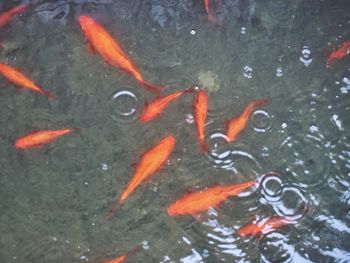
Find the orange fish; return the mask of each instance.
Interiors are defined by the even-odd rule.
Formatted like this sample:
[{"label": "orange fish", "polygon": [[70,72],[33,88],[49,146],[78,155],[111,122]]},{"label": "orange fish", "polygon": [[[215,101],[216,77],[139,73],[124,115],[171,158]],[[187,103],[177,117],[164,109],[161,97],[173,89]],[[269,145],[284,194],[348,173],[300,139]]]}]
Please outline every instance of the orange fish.
[{"label": "orange fish", "polygon": [[236,136],[245,128],[248,122],[250,115],[254,109],[254,108],[259,107],[265,106],[268,102],[268,100],[266,99],[258,99],[260,100],[255,100],[246,106],[242,113],[238,116],[235,117],[228,121],[226,121],[226,138],[227,142],[231,142],[235,140]]},{"label": "orange fish", "polygon": [[0,14],[0,28],[4,27],[11,19],[14,16],[18,14],[23,12],[29,5],[30,4],[20,4]]},{"label": "orange fish", "polygon": [[288,224],[294,224],[294,222],[283,217],[277,216],[273,217],[271,217],[262,221],[250,224],[248,224],[242,227],[238,230],[238,235],[242,237],[250,236],[254,236],[259,237],[263,234],[265,234],[274,230],[275,229]]},{"label": "orange fish", "polygon": [[63,129],[61,130],[50,130],[34,131],[24,136],[17,139],[15,143],[15,147],[18,149],[22,149],[33,148],[41,147],[42,145],[50,143],[55,140],[59,137],[78,129]]},{"label": "orange fish", "polygon": [[209,7],[209,0],[204,0],[204,4],[205,10],[207,14],[208,20],[211,24],[212,23],[214,22],[214,18],[211,13]]},{"label": "orange fish", "polygon": [[204,128],[207,112],[207,96],[204,90],[199,90],[194,97],[193,104],[194,117],[196,125],[197,131],[197,135],[202,151],[207,152],[208,150],[208,146],[205,142],[205,128]]},{"label": "orange fish", "polygon": [[125,255],[119,256],[115,258],[106,260],[100,261],[100,263],[119,263],[123,262],[126,258],[132,254],[133,254],[141,248],[136,248],[131,251],[127,252]]},{"label": "orange fish", "polygon": [[82,30],[85,36],[89,43],[89,47],[90,51],[96,51],[103,58],[105,62],[126,72],[135,78],[135,80],[143,86],[147,90],[154,93],[159,94],[163,87],[158,85],[151,84],[145,81],[133,62],[129,59],[120,46],[110,35],[103,27],[90,17],[84,15],[80,15],[78,19]]},{"label": "orange fish", "polygon": [[221,202],[225,201],[228,197],[237,195],[246,189],[254,185],[256,181],[248,181],[243,183],[223,186],[216,186],[205,189],[198,192],[191,193],[187,193],[182,197],[172,204],[167,208],[168,215],[173,216],[188,214],[195,216],[200,213],[204,211],[208,210],[209,207],[214,207],[218,206]]},{"label": "orange fish", "polygon": [[188,89],[175,92],[168,95],[157,98],[150,102],[145,105],[144,109],[139,118],[140,122],[148,122],[154,119],[161,114],[168,105],[171,102],[185,93],[189,93],[194,91],[193,87]]},{"label": "orange fish", "polygon": [[345,56],[349,54],[350,54],[350,41],[343,41],[338,49],[333,48],[333,51],[328,55],[327,60],[327,67],[330,67],[333,62],[341,59]]},{"label": "orange fish", "polygon": [[160,170],[160,169],[163,164],[168,158],[172,151],[175,143],[175,140],[173,136],[168,136],[163,138],[160,142],[142,154],[139,163],[135,164],[135,171],[133,176],[125,188],[123,192],[111,210],[107,213],[106,219],[109,219],[113,213],[126,198],[144,181],[148,179],[155,173]]},{"label": "orange fish", "polygon": [[8,65],[0,63],[0,74],[9,81],[18,86],[41,94],[50,98],[54,98],[54,96],[50,93],[41,89],[29,79],[25,76],[19,71]]}]

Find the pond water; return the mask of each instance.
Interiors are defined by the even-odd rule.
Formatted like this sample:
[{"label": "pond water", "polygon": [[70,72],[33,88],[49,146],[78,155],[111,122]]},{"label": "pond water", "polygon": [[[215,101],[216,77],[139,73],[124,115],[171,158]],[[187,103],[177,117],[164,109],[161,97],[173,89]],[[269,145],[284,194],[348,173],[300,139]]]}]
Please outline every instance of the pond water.
[{"label": "pond water", "polygon": [[[127,257],[126,262],[350,262],[350,56],[345,56],[327,68],[326,57],[344,41],[350,40],[350,4],[348,0],[248,0],[209,0],[209,8],[215,22],[209,23],[202,1],[184,0],[74,0],[36,1],[21,14],[14,17],[0,30],[1,62],[14,66],[44,89],[55,94],[56,98],[50,100],[38,94],[18,88],[1,78],[0,87],[0,262],[95,262],[127,253],[137,247],[141,249]],[[208,98],[208,114],[205,127],[205,139],[209,146],[209,154],[200,154],[193,117],[192,96],[187,94],[171,103],[157,119],[148,123],[137,121],[145,102],[154,98],[128,74],[106,64],[99,55],[89,53],[77,19],[82,14],[93,17],[116,39],[147,81],[165,85],[164,95],[196,84],[206,90]],[[196,191],[212,186],[241,183],[250,180],[258,180],[258,185],[194,217],[190,215],[170,217],[165,209],[189,189]],[[133,175],[132,163],[138,162],[141,154],[167,135],[173,135],[176,140],[175,148],[164,166],[149,180],[138,187],[106,223],[103,219]],[[15,140],[33,130],[68,128],[81,129],[39,148],[19,150],[14,147]],[[268,98],[268,105],[258,108],[251,114],[246,128],[228,145],[225,140],[225,120],[241,113],[247,104],[259,98]],[[237,235],[239,228],[248,223],[265,219],[271,216],[278,216],[293,220],[293,224],[276,228],[258,237]],[[24,2],[5,0],[0,2],[0,10],[5,10]]]}]

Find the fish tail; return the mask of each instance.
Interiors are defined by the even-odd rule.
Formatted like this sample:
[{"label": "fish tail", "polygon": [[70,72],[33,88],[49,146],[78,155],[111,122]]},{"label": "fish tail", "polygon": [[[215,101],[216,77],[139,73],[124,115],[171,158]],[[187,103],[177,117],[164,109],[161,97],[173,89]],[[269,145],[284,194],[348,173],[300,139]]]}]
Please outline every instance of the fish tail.
[{"label": "fish tail", "polygon": [[164,86],[155,84],[148,83],[148,82],[143,81],[141,82],[140,82],[143,87],[148,91],[153,93],[154,94],[158,96],[162,91],[164,88]]},{"label": "fish tail", "polygon": [[49,98],[50,99],[56,99],[56,96],[49,92],[44,90],[40,90],[39,93]]},{"label": "fish tail", "polygon": [[262,107],[268,104],[269,100],[265,98],[261,99],[255,100],[253,102],[254,107]]},{"label": "fish tail", "polygon": [[121,202],[119,199],[114,205],[108,212],[104,217],[103,221],[104,223],[110,219],[114,213],[118,208],[120,206]]},{"label": "fish tail", "polygon": [[185,93],[194,93],[196,90],[194,85],[191,86],[191,87],[184,90]]},{"label": "fish tail", "polygon": [[215,21],[215,19],[212,14],[208,13],[210,14],[207,15],[209,23],[213,24]]},{"label": "fish tail", "polygon": [[207,143],[202,142],[200,146],[200,149],[202,153],[208,153],[209,151],[209,147]]}]

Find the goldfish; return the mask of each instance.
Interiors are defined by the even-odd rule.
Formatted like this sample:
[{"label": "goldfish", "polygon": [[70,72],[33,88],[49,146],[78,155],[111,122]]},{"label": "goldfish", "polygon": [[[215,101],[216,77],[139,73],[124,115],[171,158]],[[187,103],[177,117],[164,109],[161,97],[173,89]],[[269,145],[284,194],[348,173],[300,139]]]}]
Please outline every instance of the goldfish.
[{"label": "goldfish", "polygon": [[327,60],[326,66],[329,67],[330,67],[332,63],[343,58],[345,56],[349,54],[350,54],[350,41],[343,41],[338,49],[333,48],[332,52],[328,55]]},{"label": "goldfish", "polygon": [[133,254],[139,250],[140,248],[138,248],[138,247],[130,251],[125,254],[112,259],[109,259],[105,260],[99,262],[101,263],[119,263],[123,262],[126,258],[132,254]]},{"label": "goldfish", "polygon": [[106,216],[106,219],[109,219],[114,212],[125,199],[144,181],[148,179],[155,173],[161,169],[161,167],[168,158],[174,148],[175,140],[174,136],[166,136],[157,144],[151,148],[141,155],[140,161],[134,165],[135,169],[134,174],[117,201],[114,206],[110,210]]},{"label": "goldfish", "polygon": [[34,131],[24,136],[17,139],[15,143],[15,147],[18,149],[22,149],[33,148],[41,147],[42,145],[50,143],[55,140],[59,137],[69,133],[75,130],[77,130],[77,128],[73,129],[49,130]]},{"label": "goldfish", "polygon": [[11,19],[14,16],[25,11],[29,5],[30,4],[21,4],[1,13],[0,16],[0,28],[4,27]]},{"label": "goldfish", "polygon": [[113,39],[107,31],[91,17],[83,15],[79,15],[78,19],[80,26],[89,44],[89,50],[93,52],[97,52],[103,59],[106,63],[112,66],[120,69],[124,71],[133,76],[136,81],[143,87],[147,90],[156,94],[159,94],[163,88],[162,86],[149,83],[145,81],[139,71],[133,63],[124,52],[121,47],[115,39]]},{"label": "goldfish", "polygon": [[263,234],[265,234],[274,230],[275,229],[288,224],[294,224],[294,222],[283,217],[278,216],[274,216],[266,219],[259,222],[257,222],[243,226],[238,230],[238,235],[242,237],[251,236],[259,237]]},{"label": "goldfish", "polygon": [[226,124],[226,140],[227,142],[231,142],[235,140],[236,136],[245,128],[248,122],[250,115],[254,109],[254,108],[259,107],[265,106],[268,102],[268,100],[266,99],[258,99],[260,100],[255,100],[248,104],[240,115],[235,117],[230,120],[225,122]]},{"label": "goldfish", "polygon": [[48,97],[49,98],[54,98],[54,96],[50,93],[42,89],[35,84],[29,79],[25,76],[19,71],[8,65],[0,63],[0,74],[9,81],[18,86],[27,89],[41,94]]},{"label": "goldfish", "polygon": [[204,90],[199,90],[194,97],[193,104],[194,117],[197,130],[197,137],[201,147],[202,151],[207,152],[208,150],[208,146],[205,142],[205,126],[204,128],[207,112],[207,96]]},{"label": "goldfish", "polygon": [[205,9],[208,19],[209,22],[212,23],[214,22],[214,18],[211,13],[209,7],[209,0],[204,0],[204,5]]},{"label": "goldfish", "polygon": [[160,115],[168,105],[171,102],[185,93],[189,93],[194,91],[194,89],[192,88],[188,88],[190,89],[178,91],[165,96],[160,96],[162,97],[157,98],[150,102],[145,104],[143,111],[138,119],[142,122],[148,122],[154,119]]},{"label": "goldfish", "polygon": [[248,181],[243,183],[221,186],[215,186],[199,191],[200,192],[187,193],[182,197],[176,201],[172,204],[168,206],[167,210],[168,216],[176,216],[180,215],[189,214],[195,216],[204,211],[208,210],[209,207],[214,207],[218,206],[221,202],[225,201],[228,197],[237,195],[246,189],[254,185],[256,181]]}]

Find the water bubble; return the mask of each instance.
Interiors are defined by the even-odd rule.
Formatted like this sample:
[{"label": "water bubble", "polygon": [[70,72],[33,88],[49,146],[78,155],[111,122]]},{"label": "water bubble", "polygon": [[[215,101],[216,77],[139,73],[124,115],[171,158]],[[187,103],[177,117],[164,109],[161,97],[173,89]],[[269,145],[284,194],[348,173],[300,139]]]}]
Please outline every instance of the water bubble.
[{"label": "water bubble", "polygon": [[197,33],[195,29],[191,29],[190,32],[191,35],[195,35]]},{"label": "water bubble", "polygon": [[124,123],[129,123],[135,121],[137,113],[141,110],[141,106],[138,102],[138,97],[135,92],[128,88],[124,88],[122,89],[117,91],[113,93],[111,101],[113,107],[112,114],[111,116],[113,120]]},{"label": "water bubble", "polygon": [[350,92],[350,79],[349,79],[346,77],[344,77],[343,80],[342,80],[345,85],[346,86],[342,86],[340,89],[341,93],[346,94],[349,92]]},{"label": "water bubble", "polygon": [[101,168],[102,168],[103,171],[107,171],[108,169],[108,165],[105,163],[103,163]]},{"label": "water bubble", "polygon": [[283,72],[281,67],[278,67],[276,70],[276,76],[278,77],[282,77],[283,76]]},{"label": "water bubble", "polygon": [[185,119],[188,124],[190,124],[194,123],[194,116],[190,113],[186,114],[186,115]]},{"label": "water bubble", "polygon": [[272,126],[272,119],[268,112],[265,110],[261,109],[257,109],[251,114],[250,119],[250,125],[253,129],[256,132],[260,133],[264,133],[270,130]]},{"label": "water bubble", "polygon": [[244,77],[251,79],[252,77],[252,68],[248,65],[246,65],[243,69],[243,73]]},{"label": "water bubble", "polygon": [[303,49],[302,49],[300,58],[299,58],[302,63],[307,67],[311,64],[312,61],[311,52],[308,46],[303,46]]},{"label": "water bubble", "polygon": [[240,33],[242,34],[246,34],[246,28],[245,27],[241,27]]}]

